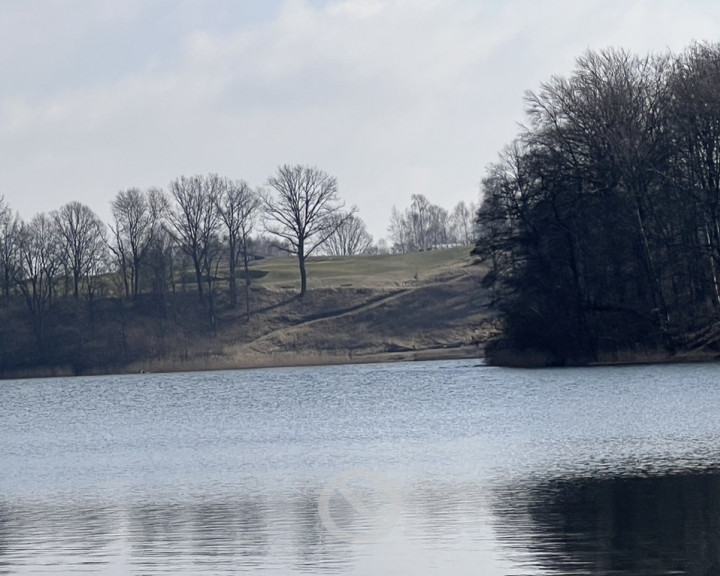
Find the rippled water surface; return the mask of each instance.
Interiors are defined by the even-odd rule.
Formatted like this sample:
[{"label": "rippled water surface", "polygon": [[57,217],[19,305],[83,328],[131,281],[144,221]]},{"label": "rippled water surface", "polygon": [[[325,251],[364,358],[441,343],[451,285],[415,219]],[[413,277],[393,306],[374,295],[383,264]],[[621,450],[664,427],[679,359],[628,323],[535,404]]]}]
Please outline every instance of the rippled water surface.
[{"label": "rippled water surface", "polygon": [[468,362],[423,363],[14,381],[0,382],[0,574],[188,575],[193,574],[411,574],[415,575],[720,574],[720,365],[684,365],[526,371],[484,367]]}]

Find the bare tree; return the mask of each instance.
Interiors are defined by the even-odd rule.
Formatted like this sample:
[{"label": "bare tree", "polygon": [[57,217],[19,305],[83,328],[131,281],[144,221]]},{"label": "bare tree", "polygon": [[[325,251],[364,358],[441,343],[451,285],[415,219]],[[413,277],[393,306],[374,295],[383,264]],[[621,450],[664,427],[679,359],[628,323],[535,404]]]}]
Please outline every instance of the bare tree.
[{"label": "bare tree", "polygon": [[65,205],[51,214],[55,223],[63,256],[63,263],[71,276],[74,298],[79,298],[80,288],[81,283],[87,280],[98,259],[102,254],[106,246],[104,225],[91,209],[84,204],[74,201]]},{"label": "bare tree", "polygon": [[389,236],[392,243],[392,251],[396,253],[406,253],[414,250],[414,246],[412,243],[411,227],[405,214],[401,212],[393,205],[391,212],[391,218],[388,230]]},{"label": "bare tree", "polygon": [[416,250],[425,250],[430,248],[431,207],[432,205],[424,195],[420,194],[413,194],[411,197],[411,204],[409,214],[413,241]]},{"label": "bare tree", "polygon": [[15,271],[15,280],[25,299],[29,311],[33,320],[33,326],[38,343],[42,347],[44,321],[54,296],[54,286],[61,263],[61,250],[59,244],[59,234],[55,221],[44,213],[39,213],[28,223],[22,223],[19,233],[18,246],[18,266]]},{"label": "bare tree", "polygon": [[[269,178],[268,184],[277,195],[265,194],[263,199],[266,213],[266,230],[290,244],[286,250],[298,257],[301,280],[301,296],[307,291],[306,258],[326,242],[331,235],[344,223],[344,219],[336,217],[344,206],[338,196],[336,179],[317,168],[300,165],[284,165],[279,168],[277,174]],[[356,211],[353,207],[344,217],[348,218]]]},{"label": "bare tree", "polygon": [[12,284],[14,271],[17,265],[18,237],[21,223],[18,215],[13,213],[8,203],[0,195],[0,266],[2,270],[2,291],[6,304],[8,303]]},{"label": "bare tree", "polygon": [[[181,249],[188,255],[192,262],[195,274],[199,300],[205,301],[203,283],[204,275],[210,289],[212,288],[212,270],[217,254],[217,242],[216,236],[221,224],[216,208],[222,180],[215,173],[205,177],[198,175],[190,177],[181,177],[170,183],[170,193],[176,202],[176,209],[170,211],[168,216],[172,229]],[[211,299],[213,294],[207,294]]]},{"label": "bare tree", "polygon": [[449,244],[451,240],[450,221],[448,213],[445,209],[440,206],[431,204],[428,209],[426,241],[426,249],[430,249]]},{"label": "bare tree", "polygon": [[244,181],[232,182],[224,179],[220,194],[217,199],[217,209],[221,219],[224,223],[227,236],[229,268],[229,289],[232,308],[237,306],[237,266],[242,262],[245,281],[245,292],[246,318],[250,317],[249,291],[250,285],[249,263],[250,257],[249,251],[250,235],[255,224],[255,220],[262,203],[260,196]]},{"label": "bare tree", "polygon": [[374,238],[368,233],[364,220],[353,214],[347,215],[343,213],[339,213],[333,217],[341,222],[334,233],[329,236],[324,248],[326,254],[334,256],[348,256],[361,254],[366,252],[372,244]]},{"label": "bare tree", "polygon": [[132,188],[118,192],[111,204],[111,208],[115,224],[111,228],[115,241],[111,248],[115,255],[120,266],[126,293],[126,297],[139,295],[140,286],[140,270],[153,239],[160,229],[162,218],[166,215],[168,208],[168,199],[160,189],[154,189],[144,192],[136,188]]},{"label": "bare tree", "polygon": [[454,208],[450,217],[450,226],[452,230],[451,234],[454,240],[461,244],[468,245],[474,243],[474,225],[477,209],[474,203],[470,202],[469,204],[464,201],[460,201]]},{"label": "bare tree", "polygon": [[412,194],[410,207],[401,213],[395,206],[392,210],[390,225],[388,229],[394,252],[409,252],[427,250],[440,245],[448,244],[452,239],[452,233],[450,229],[450,217],[445,209],[437,205],[431,204],[425,196],[420,194]]}]

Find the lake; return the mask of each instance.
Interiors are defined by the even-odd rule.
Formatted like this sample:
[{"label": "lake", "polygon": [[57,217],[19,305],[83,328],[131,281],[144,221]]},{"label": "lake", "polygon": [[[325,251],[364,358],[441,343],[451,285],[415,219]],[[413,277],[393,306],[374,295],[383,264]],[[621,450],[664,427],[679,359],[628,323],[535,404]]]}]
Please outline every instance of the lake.
[{"label": "lake", "polygon": [[0,382],[0,574],[188,575],[193,574],[400,574],[425,575],[720,574],[720,366],[711,364],[524,370],[484,367],[477,362],[450,361],[152,375],[112,376]]}]

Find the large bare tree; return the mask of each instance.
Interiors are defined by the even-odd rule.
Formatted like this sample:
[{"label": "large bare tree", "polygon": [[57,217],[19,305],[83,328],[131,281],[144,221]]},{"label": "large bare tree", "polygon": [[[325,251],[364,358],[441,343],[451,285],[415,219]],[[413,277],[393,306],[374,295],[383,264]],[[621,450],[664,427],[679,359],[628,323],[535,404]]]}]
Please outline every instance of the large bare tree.
[{"label": "large bare tree", "polygon": [[212,285],[212,267],[216,257],[218,244],[217,233],[222,224],[217,211],[217,204],[222,182],[221,178],[214,173],[204,177],[199,175],[188,177],[181,177],[171,182],[169,191],[176,203],[175,209],[170,211],[168,217],[175,236],[181,248],[192,261],[200,302],[204,301],[203,279],[207,281],[209,290]]},{"label": "large bare tree", "polygon": [[278,168],[277,173],[269,178],[268,183],[274,194],[268,193],[263,196],[266,217],[265,230],[287,242],[283,249],[297,256],[301,279],[301,296],[307,292],[306,258],[326,242],[331,235],[356,211],[354,207],[341,218],[337,218],[344,206],[338,196],[336,179],[318,168],[301,165],[284,165]]},{"label": "large bare tree", "polygon": [[62,255],[59,243],[59,234],[55,221],[45,213],[41,213],[34,216],[30,222],[21,224],[18,240],[18,263],[15,273],[15,279],[20,291],[24,297],[33,321],[33,326],[38,344],[41,348],[43,338],[45,319],[54,297],[54,288],[61,262]]},{"label": "large bare tree", "polygon": [[218,213],[224,225],[227,236],[229,272],[229,288],[232,307],[236,307],[238,299],[237,288],[237,267],[241,262],[243,266],[245,282],[245,296],[246,318],[250,317],[249,291],[250,285],[249,265],[250,255],[249,251],[250,235],[262,203],[260,196],[244,180],[233,182],[227,179],[223,179],[220,193],[216,200]]},{"label": "large bare tree", "polygon": [[145,192],[135,188],[119,191],[112,202],[111,207],[114,223],[111,227],[115,240],[111,248],[115,255],[120,266],[126,293],[126,297],[138,295],[140,284],[140,269],[145,259],[154,237],[158,234],[162,221],[168,210],[168,199],[160,189],[151,189]]},{"label": "large bare tree", "polygon": [[76,300],[79,296],[81,283],[88,280],[91,273],[102,257],[106,246],[104,224],[89,207],[76,201],[72,201],[51,214],[55,223],[62,252],[64,265],[72,281],[73,296]]}]

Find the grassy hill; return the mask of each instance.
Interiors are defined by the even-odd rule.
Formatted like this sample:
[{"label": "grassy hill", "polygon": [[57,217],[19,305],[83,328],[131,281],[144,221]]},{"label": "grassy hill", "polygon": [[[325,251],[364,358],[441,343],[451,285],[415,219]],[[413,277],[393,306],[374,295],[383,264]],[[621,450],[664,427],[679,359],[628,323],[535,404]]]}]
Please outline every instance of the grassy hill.
[{"label": "grassy hill", "polygon": [[[369,288],[391,288],[406,285],[414,281],[430,278],[444,270],[460,267],[470,262],[468,247],[457,247],[441,250],[403,254],[339,257],[314,256],[307,260],[308,280],[309,288],[343,287],[353,285]],[[264,286],[276,288],[295,289],[299,286],[299,276],[297,259],[293,257],[283,257],[259,261],[253,265],[253,269],[260,277],[258,283]]]},{"label": "grassy hill", "polygon": [[[188,289],[168,296],[160,303],[149,295],[132,302],[111,298],[95,303],[90,319],[86,307],[79,308],[69,301],[63,314],[56,310],[53,356],[42,363],[22,360],[23,348],[32,347],[32,337],[13,327],[9,313],[5,311],[5,329],[0,328],[0,343],[4,343],[5,376],[208,369],[324,363],[477,356],[492,329],[485,293],[478,283],[483,271],[471,258],[469,248],[455,248],[414,254],[342,257],[318,257],[307,259],[308,293],[302,298],[298,297],[299,275],[296,258],[281,257],[257,261],[251,267],[250,321],[244,317],[244,301],[234,310],[227,305],[224,281],[218,283],[216,324],[210,323],[206,307],[199,304],[196,293]],[[7,358],[15,358],[15,365],[7,362]]]}]

